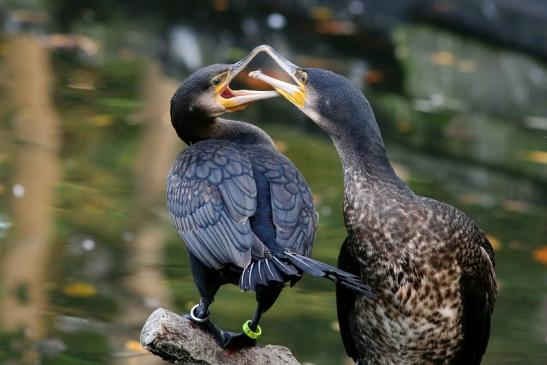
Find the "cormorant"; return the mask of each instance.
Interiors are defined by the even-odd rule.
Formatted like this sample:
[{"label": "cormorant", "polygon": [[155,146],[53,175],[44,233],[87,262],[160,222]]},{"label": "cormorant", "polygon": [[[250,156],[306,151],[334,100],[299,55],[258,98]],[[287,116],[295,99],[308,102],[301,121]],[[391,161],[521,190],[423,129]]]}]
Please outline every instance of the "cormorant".
[{"label": "cormorant", "polygon": [[[236,347],[254,345],[261,330],[258,325],[261,315],[273,305],[282,290],[283,284],[289,282],[293,285],[300,279],[303,272],[325,277],[359,294],[369,294],[368,290],[356,276],[309,258],[317,226],[317,215],[310,191],[303,177],[291,161],[279,152],[271,138],[262,130],[252,124],[219,118],[221,114],[245,108],[250,102],[279,95],[274,91],[231,90],[229,84],[261,49],[257,48],[242,60],[232,65],[211,65],[198,70],[187,78],[178,88],[171,100],[171,116],[172,124],[178,135],[188,146],[175,160],[168,175],[166,198],[172,221],[187,245],[193,277],[201,296],[200,302],[192,308],[189,317],[214,334],[218,342],[224,347]],[[242,290],[256,291],[257,308],[252,319],[243,325],[243,333],[237,334],[220,330],[209,321],[209,308],[219,287],[227,282],[239,285]]]},{"label": "cormorant", "polygon": [[327,133],[335,145],[342,162],[344,174],[344,216],[347,232],[339,257],[339,268],[360,276],[376,295],[376,299],[355,295],[341,286],[337,286],[337,309],[342,338],[348,355],[362,364],[479,364],[487,346],[496,293],[494,253],[483,231],[463,213],[452,206],[435,200],[417,195],[397,176],[389,162],[378,126],[370,104],[360,90],[349,80],[335,73],[321,69],[297,67],[269,47],[264,47],[268,53],[291,77],[297,85],[275,79],[258,71],[252,72],[250,76],[268,83],[309,117]]}]

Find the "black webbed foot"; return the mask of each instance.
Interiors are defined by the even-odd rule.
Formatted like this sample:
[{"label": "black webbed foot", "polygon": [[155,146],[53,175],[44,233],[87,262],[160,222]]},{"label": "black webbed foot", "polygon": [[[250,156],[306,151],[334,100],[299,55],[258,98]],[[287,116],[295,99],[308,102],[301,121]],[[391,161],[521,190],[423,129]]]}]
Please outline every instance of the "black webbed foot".
[{"label": "black webbed foot", "polygon": [[187,314],[182,317],[190,320],[201,329],[207,332],[213,336],[215,340],[221,348],[225,349],[229,348],[233,349],[237,349],[247,347],[251,347],[256,345],[256,340],[249,337],[243,333],[236,333],[222,330],[209,320],[200,321],[196,321],[194,317],[191,314]]},{"label": "black webbed foot", "polygon": [[207,304],[206,306],[201,300],[200,303],[196,305],[191,309],[190,313],[182,316],[190,320],[203,330],[211,334],[222,349],[231,348],[238,348],[251,347],[256,345],[256,338],[261,335],[261,330],[257,319],[253,327],[257,327],[253,331],[250,327],[251,321],[247,321],[243,326],[244,333],[237,333],[224,331],[212,323],[209,319],[210,312]]},{"label": "black webbed foot", "polygon": [[224,341],[224,331],[219,328],[215,325],[209,320],[201,321],[197,321],[189,314],[182,316],[190,320],[197,326],[204,331],[212,335],[221,348]]},{"label": "black webbed foot", "polygon": [[232,349],[240,349],[240,348],[256,346],[257,340],[249,337],[244,333],[238,333],[221,331],[223,332],[223,342],[220,344],[223,349],[229,348]]}]

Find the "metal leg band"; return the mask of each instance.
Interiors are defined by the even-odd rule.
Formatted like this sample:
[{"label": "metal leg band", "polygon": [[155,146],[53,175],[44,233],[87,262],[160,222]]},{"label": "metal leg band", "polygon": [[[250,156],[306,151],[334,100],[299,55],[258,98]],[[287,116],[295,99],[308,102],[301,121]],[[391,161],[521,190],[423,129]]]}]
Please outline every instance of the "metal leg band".
[{"label": "metal leg band", "polygon": [[202,319],[202,318],[197,317],[194,313],[194,312],[199,306],[199,304],[195,304],[197,305],[193,306],[190,312],[190,316],[192,320],[196,322],[201,323],[205,322],[209,320],[209,316],[206,317]]}]

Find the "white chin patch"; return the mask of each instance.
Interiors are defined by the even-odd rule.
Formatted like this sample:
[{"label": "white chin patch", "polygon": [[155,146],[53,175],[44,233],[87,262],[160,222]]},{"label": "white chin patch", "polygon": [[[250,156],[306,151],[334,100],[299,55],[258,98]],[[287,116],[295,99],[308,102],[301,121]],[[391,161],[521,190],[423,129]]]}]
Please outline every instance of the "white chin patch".
[{"label": "white chin patch", "polygon": [[226,112],[226,109],[217,103],[215,95],[208,92],[203,94],[197,99],[195,103],[203,110],[207,111],[207,114],[212,117],[217,117],[221,115]]},{"label": "white chin patch", "polygon": [[316,103],[316,96],[315,96],[313,91],[309,90],[308,91],[308,96],[305,104],[303,108],[301,108],[302,112],[315,122],[320,125],[323,124],[323,117],[317,111],[318,108],[315,107]]}]

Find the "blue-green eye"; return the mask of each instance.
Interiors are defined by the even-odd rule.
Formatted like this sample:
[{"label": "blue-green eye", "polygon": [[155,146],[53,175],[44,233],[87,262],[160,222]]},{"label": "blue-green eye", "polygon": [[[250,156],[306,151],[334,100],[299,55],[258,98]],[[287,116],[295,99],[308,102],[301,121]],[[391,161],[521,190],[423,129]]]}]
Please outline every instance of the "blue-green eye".
[{"label": "blue-green eye", "polygon": [[302,84],[306,84],[307,82],[307,73],[305,71],[301,70],[297,70],[295,74],[296,78],[302,82]]},{"label": "blue-green eye", "polygon": [[212,79],[212,83],[215,87],[216,86],[220,85],[221,81],[222,80],[218,77],[216,77]]}]

